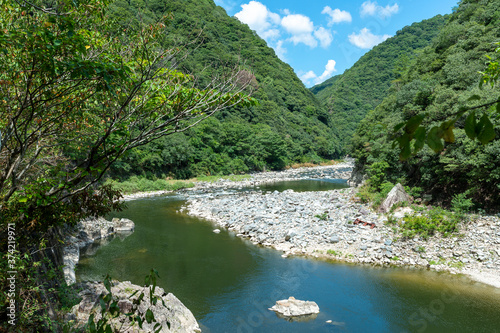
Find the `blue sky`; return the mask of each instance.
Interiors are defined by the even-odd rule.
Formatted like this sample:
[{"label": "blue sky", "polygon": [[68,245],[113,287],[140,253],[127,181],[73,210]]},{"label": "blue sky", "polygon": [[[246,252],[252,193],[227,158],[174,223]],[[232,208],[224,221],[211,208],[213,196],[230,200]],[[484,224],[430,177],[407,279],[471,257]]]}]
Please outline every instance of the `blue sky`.
[{"label": "blue sky", "polygon": [[261,0],[257,1],[243,0],[214,0],[216,4],[223,7],[230,16],[235,16],[242,22],[247,24],[260,35],[282,60],[290,64],[306,86],[310,87],[344,71],[349,68],[364,54],[374,46],[388,38],[394,36],[396,32],[404,27],[439,14],[449,14],[459,0],[348,0]]}]

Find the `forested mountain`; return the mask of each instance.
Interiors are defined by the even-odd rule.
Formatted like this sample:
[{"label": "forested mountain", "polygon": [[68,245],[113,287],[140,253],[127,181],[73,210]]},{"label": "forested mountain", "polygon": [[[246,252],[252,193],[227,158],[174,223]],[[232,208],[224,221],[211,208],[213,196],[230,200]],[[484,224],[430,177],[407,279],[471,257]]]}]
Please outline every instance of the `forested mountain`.
[{"label": "forested mountain", "polygon": [[428,45],[446,21],[446,16],[439,15],[434,18],[407,26],[398,32],[395,36],[376,46],[357,61],[350,69],[346,70],[344,74],[336,76],[310,89],[331,114],[333,122],[337,128],[342,144],[342,152],[348,152],[347,146],[357,126],[367,113],[378,105],[387,95],[394,80],[398,80],[407,65],[414,56],[416,51]]},{"label": "forested mountain", "polygon": [[485,116],[490,118],[493,124],[492,131],[496,131],[496,139],[485,145],[469,138],[464,129],[467,113],[458,120],[452,135],[450,131],[447,139],[453,143],[445,143],[444,149],[438,156],[428,146],[403,163],[399,161],[399,148],[394,146],[394,139],[391,135],[395,125],[420,114],[424,116],[423,127],[439,126],[444,122],[452,119],[462,110],[493,102],[500,97],[500,89],[486,84],[481,90],[478,84],[482,76],[479,72],[486,69],[487,55],[499,58],[495,54],[496,42],[500,42],[500,0],[463,0],[455,10],[446,24],[428,46],[423,49],[409,65],[397,84],[393,85],[392,91],[377,108],[370,112],[357,129],[353,145],[358,164],[363,166],[372,174],[378,173],[377,177],[391,181],[406,179],[408,184],[421,187],[425,192],[434,194],[434,198],[447,203],[455,195],[464,200],[473,200],[480,207],[500,208],[500,121],[494,110],[483,107],[475,110],[476,114],[468,120],[473,125]]},{"label": "forested mountain", "polygon": [[185,59],[179,59],[178,69],[185,73],[190,73],[199,78],[202,85],[231,65],[243,62],[245,67],[255,76],[255,83],[259,88],[253,96],[260,102],[257,106],[225,110],[189,131],[164,138],[146,146],[135,149],[116,163],[112,169],[112,176],[125,177],[135,173],[150,176],[172,175],[181,178],[203,174],[238,173],[252,170],[279,169],[290,163],[299,162],[319,161],[323,158],[340,157],[339,142],[328,115],[310,92],[297,77],[290,66],[278,59],[273,50],[245,24],[233,17],[229,17],[223,8],[215,5],[212,1],[182,0],[174,1],[162,0],[143,2],[130,2],[119,0],[112,4],[108,13],[110,19],[117,18],[123,24],[122,28],[139,27],[140,21],[147,22],[152,21],[167,13],[172,13],[173,18],[169,27],[171,45],[184,45],[191,51]]}]

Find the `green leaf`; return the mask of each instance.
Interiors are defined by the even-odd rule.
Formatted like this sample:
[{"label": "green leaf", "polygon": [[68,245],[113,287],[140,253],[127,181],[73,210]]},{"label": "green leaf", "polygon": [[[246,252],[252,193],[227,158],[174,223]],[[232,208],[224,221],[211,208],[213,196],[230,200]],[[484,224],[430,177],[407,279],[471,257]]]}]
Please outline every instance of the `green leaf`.
[{"label": "green leaf", "polygon": [[416,131],[414,137],[415,137],[414,150],[414,154],[415,154],[421,150],[424,146],[425,143],[426,131],[424,127],[419,127]]},{"label": "green leaf", "polygon": [[150,310],[152,309],[148,309],[146,312],[145,317],[146,320],[149,324],[153,322],[154,321],[155,321],[154,315],[152,311]]},{"label": "green leaf", "polygon": [[406,124],[405,131],[410,134],[414,133],[416,130],[420,125],[425,117],[424,115],[416,115],[408,120]]},{"label": "green leaf", "polygon": [[487,115],[483,115],[478,125],[481,129],[478,134],[477,138],[483,145],[486,144],[494,139],[496,135],[493,125]]},{"label": "green leaf", "polygon": [[28,198],[26,197],[22,197],[24,198],[20,198],[19,201],[20,203],[24,203],[27,202]]},{"label": "green leaf", "polygon": [[411,155],[411,149],[410,142],[408,139],[404,144],[402,148],[401,152],[399,156],[401,161],[407,160]]},{"label": "green leaf", "polygon": [[474,140],[476,137],[477,136],[476,129],[477,124],[476,119],[475,112],[473,111],[469,113],[469,114],[465,121],[465,125],[464,128],[467,135],[471,140]]},{"label": "green leaf", "polygon": [[453,130],[454,126],[450,127],[445,130],[444,129],[443,138],[445,141],[446,142],[451,143],[455,142],[455,138]]},{"label": "green leaf", "polygon": [[441,139],[443,135],[443,130],[439,127],[437,127],[437,126],[432,128],[429,132],[427,136],[427,143],[430,148],[436,153],[441,151],[445,148]]},{"label": "green leaf", "polygon": [[498,101],[496,105],[496,112],[500,114],[500,101]]},{"label": "green leaf", "polygon": [[467,99],[469,100],[467,101],[476,101],[481,99],[482,98],[478,95],[473,95]]},{"label": "green leaf", "polygon": [[403,122],[398,124],[394,127],[393,132],[397,132],[398,131],[406,125],[406,124],[407,123]]}]

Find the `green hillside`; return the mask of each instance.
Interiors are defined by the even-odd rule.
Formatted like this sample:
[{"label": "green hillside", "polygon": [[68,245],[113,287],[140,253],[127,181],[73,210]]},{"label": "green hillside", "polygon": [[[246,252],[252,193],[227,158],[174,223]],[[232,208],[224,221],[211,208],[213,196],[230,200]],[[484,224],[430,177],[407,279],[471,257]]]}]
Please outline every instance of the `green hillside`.
[{"label": "green hillside", "polygon": [[259,88],[253,96],[261,103],[257,106],[226,110],[189,131],[161,139],[154,143],[134,150],[120,160],[112,169],[112,176],[121,178],[136,174],[151,176],[171,175],[177,178],[182,178],[205,174],[226,174],[268,169],[280,169],[290,163],[317,161],[340,157],[340,146],[329,116],[311,93],[298,78],[291,67],[279,59],[271,48],[246,25],[227,15],[224,9],[209,1],[177,1],[129,2],[120,0],[113,3],[108,14],[111,18],[117,18],[126,26],[138,27],[141,20],[147,22],[171,12],[173,16],[169,39],[175,45],[194,42],[187,46],[191,52],[185,59],[180,59],[178,68],[185,73],[191,73],[198,77],[202,85],[231,65],[242,63],[254,75]]},{"label": "green hillside", "polygon": [[367,113],[379,104],[387,95],[393,81],[399,78],[401,72],[414,56],[415,51],[428,45],[446,21],[446,17],[439,15],[431,19],[422,21],[403,28],[395,36],[376,46],[357,61],[350,69],[346,70],[344,74],[333,77],[321,84],[311,88],[311,90],[330,113],[341,138],[343,152],[347,151],[348,144],[357,126]]},{"label": "green hillside", "polygon": [[[464,0],[454,11],[447,23],[439,32],[430,45],[423,49],[407,68],[399,82],[393,85],[392,91],[375,110],[371,111],[359,126],[354,137],[354,148],[358,163],[373,174],[377,173],[379,178],[391,181],[404,180],[409,184],[420,187],[427,193],[433,194],[434,199],[447,203],[453,200],[471,200],[480,207],[500,208],[500,134],[499,129],[500,121],[493,111],[485,108],[477,108],[476,117],[478,122],[482,115],[489,115],[496,132],[496,139],[486,145],[470,139],[464,131],[466,114],[456,122],[454,132],[455,142],[445,144],[444,150],[438,155],[427,147],[402,164],[399,160],[399,148],[395,147],[391,133],[395,125],[419,114],[424,115],[423,127],[430,128],[450,119],[465,107],[474,107],[494,101],[500,97],[500,87],[485,86],[482,90],[478,84],[481,78],[479,71],[486,70],[487,54],[495,59],[496,42],[500,42],[500,0],[478,1]],[[476,94],[480,99],[475,98],[468,100]]]}]

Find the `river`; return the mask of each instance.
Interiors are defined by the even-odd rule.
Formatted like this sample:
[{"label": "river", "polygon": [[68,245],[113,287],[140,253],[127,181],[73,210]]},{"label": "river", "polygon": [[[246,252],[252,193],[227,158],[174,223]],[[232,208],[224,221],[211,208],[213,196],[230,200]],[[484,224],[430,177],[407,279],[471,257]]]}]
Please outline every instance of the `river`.
[{"label": "river", "polygon": [[[215,234],[211,223],[178,212],[186,199],[181,194],[130,201],[126,210],[113,216],[132,218],[136,225],[135,233],[123,239],[117,238],[80,259],[76,277],[81,280],[100,280],[107,272],[115,279],[141,284],[151,268],[156,268],[160,275],[159,286],[173,293],[193,312],[204,332],[500,332],[500,289],[473,282],[461,276],[416,269],[392,268],[380,268],[307,259],[299,257],[282,258],[280,252],[254,245],[225,231]],[[278,300],[290,297],[314,301],[319,305],[321,313],[315,319],[303,322],[288,322],[267,309]],[[296,190],[329,189],[327,185],[314,181],[308,181],[313,183],[278,184],[260,189],[272,191],[292,187]]]}]

